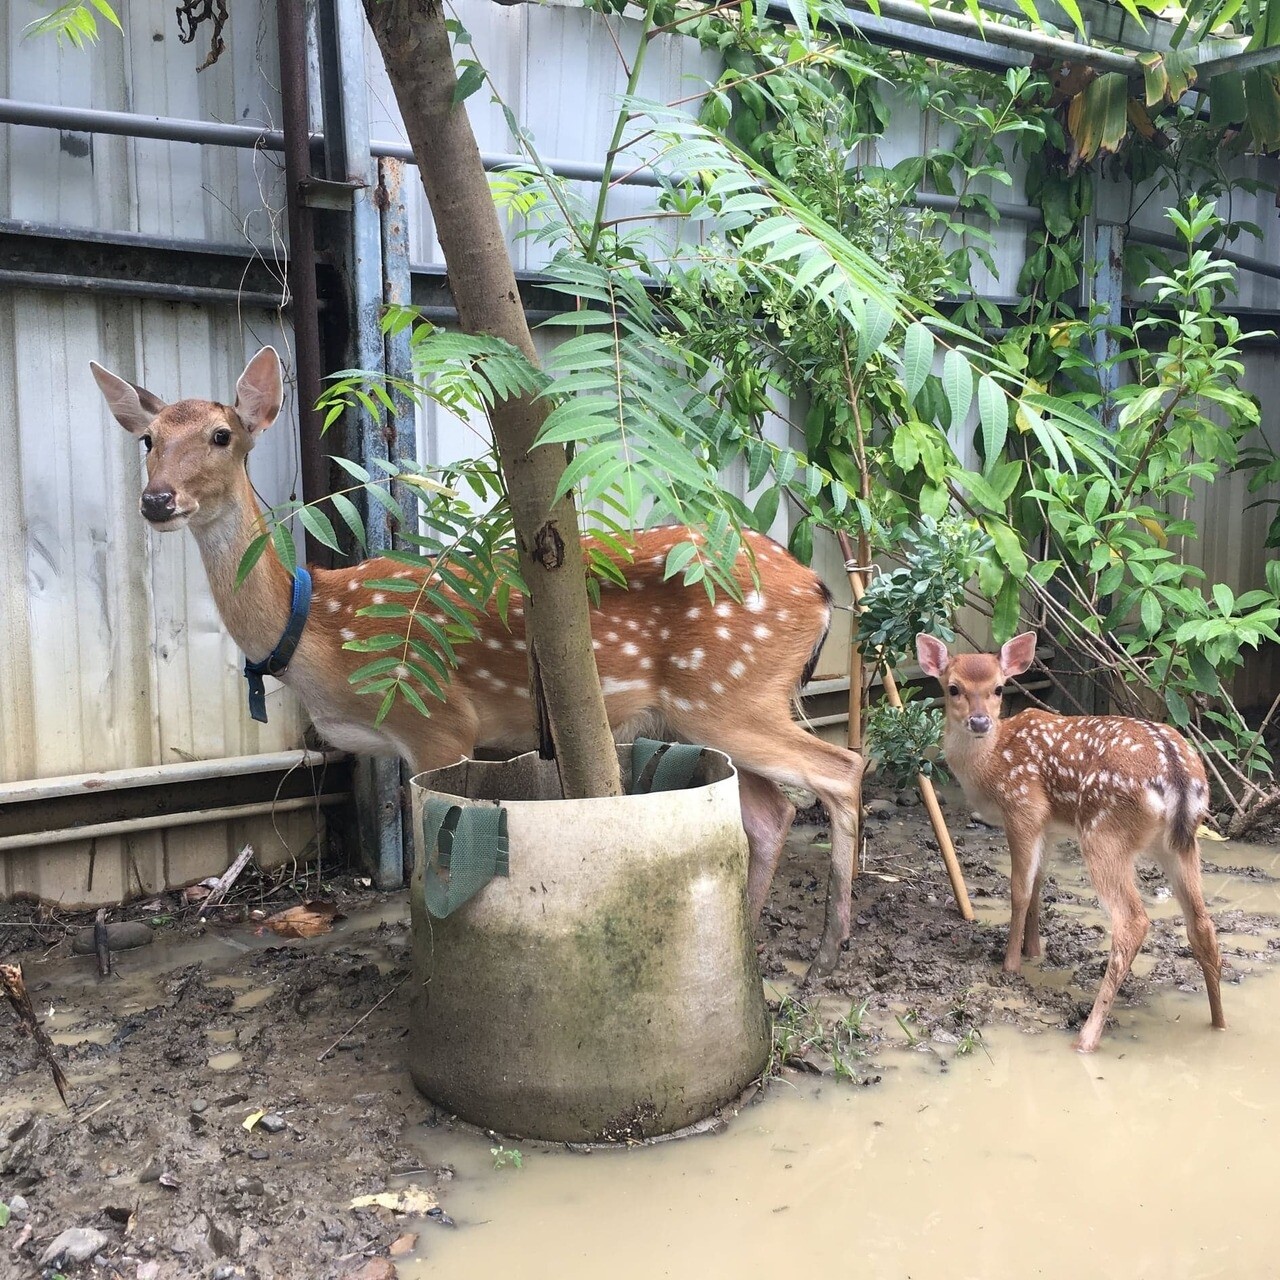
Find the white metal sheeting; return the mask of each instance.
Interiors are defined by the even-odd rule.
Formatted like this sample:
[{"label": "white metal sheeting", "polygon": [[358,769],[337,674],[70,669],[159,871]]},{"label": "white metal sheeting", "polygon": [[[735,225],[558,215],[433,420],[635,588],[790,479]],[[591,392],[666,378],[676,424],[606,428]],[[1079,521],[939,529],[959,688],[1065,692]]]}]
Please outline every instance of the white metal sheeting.
[{"label": "white metal sheeting", "polygon": [[[280,157],[261,152],[25,127],[0,129],[0,216],[59,226],[138,232],[221,243],[280,241],[284,200]],[[182,118],[279,127],[274,4],[247,0],[237,4],[226,52],[214,66],[196,74],[206,52],[207,26],[193,45],[179,44],[171,6],[119,5],[125,38],[107,27],[99,43],[83,51],[49,38],[23,39],[23,26],[41,11],[20,2],[0,6],[0,94],[24,101]]]}]

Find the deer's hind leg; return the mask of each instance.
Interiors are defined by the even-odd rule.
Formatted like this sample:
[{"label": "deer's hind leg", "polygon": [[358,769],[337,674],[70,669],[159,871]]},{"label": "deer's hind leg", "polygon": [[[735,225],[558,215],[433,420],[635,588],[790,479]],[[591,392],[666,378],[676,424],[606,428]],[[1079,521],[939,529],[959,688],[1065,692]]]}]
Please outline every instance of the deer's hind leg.
[{"label": "deer's hind leg", "polygon": [[1154,851],[1179,902],[1192,951],[1204,975],[1213,1027],[1221,1029],[1226,1027],[1221,998],[1221,957],[1214,925],[1203,898],[1199,842],[1194,842],[1190,850],[1176,852],[1163,843]]},{"label": "deer's hind leg", "polygon": [[726,722],[708,744],[729,754],[736,766],[772,783],[804,788],[817,794],[827,808],[831,824],[832,847],[824,930],[818,952],[805,980],[823,976],[836,967],[841,947],[850,933],[851,893],[860,810],[863,763],[861,757],[811,735],[789,719],[789,705],[770,716],[762,710],[748,719]]},{"label": "deer's hind leg", "polygon": [[1112,1005],[1149,930],[1150,923],[1135,883],[1133,856],[1124,833],[1105,829],[1080,833],[1080,849],[1093,886],[1111,921],[1112,937],[1108,963],[1091,1012],[1075,1043],[1075,1048],[1083,1054],[1097,1049]]},{"label": "deer's hind leg", "polygon": [[749,847],[748,894],[752,924],[758,922],[780,859],[785,840],[795,816],[795,808],[775,783],[745,768],[739,768],[739,793],[743,824]]}]

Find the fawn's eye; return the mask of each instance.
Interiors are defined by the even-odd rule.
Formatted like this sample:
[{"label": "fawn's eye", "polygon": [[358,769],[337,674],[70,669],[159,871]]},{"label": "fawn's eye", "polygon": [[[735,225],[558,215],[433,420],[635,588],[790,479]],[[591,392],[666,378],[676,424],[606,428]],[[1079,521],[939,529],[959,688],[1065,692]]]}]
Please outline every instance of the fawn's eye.
[{"label": "fawn's eye", "polygon": [[950,684],[947,691],[950,696],[957,697],[960,695],[960,690],[958,686],[954,684]]},{"label": "fawn's eye", "polygon": [[229,429],[221,428],[212,433],[212,443],[217,446],[222,447],[230,446],[231,438],[231,433]]},{"label": "fawn's eye", "polygon": [[994,690],[994,695],[998,697],[1002,695],[1004,690],[1004,685],[997,685]]},{"label": "fawn's eye", "polygon": [[153,440],[150,434],[144,434],[141,438],[142,442],[144,445],[146,452],[151,452],[153,447]]}]

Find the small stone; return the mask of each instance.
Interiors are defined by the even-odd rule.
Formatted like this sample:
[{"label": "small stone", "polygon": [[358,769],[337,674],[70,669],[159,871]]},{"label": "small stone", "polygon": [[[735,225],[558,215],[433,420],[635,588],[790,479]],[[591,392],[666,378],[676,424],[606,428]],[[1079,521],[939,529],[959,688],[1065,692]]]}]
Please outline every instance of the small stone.
[{"label": "small stone", "polygon": [[394,1264],[385,1258],[372,1258],[357,1270],[347,1273],[343,1280],[397,1280],[398,1272]]},{"label": "small stone", "polygon": [[109,1241],[105,1234],[95,1228],[69,1228],[56,1237],[40,1257],[40,1266],[46,1266],[52,1263],[83,1262],[107,1246]]},{"label": "small stone", "polygon": [[270,1160],[270,1152],[260,1149],[254,1149],[249,1152],[249,1158],[258,1161]]},{"label": "small stone", "polygon": [[401,1257],[411,1252],[416,1247],[418,1236],[413,1233],[405,1233],[395,1239],[389,1247],[389,1253],[391,1257],[396,1258]]},{"label": "small stone", "polygon": [[897,805],[901,807],[913,807],[917,806],[921,803],[919,796],[916,791],[903,789],[897,792],[895,797]]},{"label": "small stone", "polygon": [[234,1264],[223,1263],[216,1266],[210,1274],[210,1280],[233,1280],[237,1275],[237,1269]]},{"label": "small stone", "polygon": [[30,1213],[28,1201],[20,1195],[14,1195],[8,1202],[10,1218],[16,1221],[24,1221]]},{"label": "small stone", "polygon": [[164,1171],[163,1164],[157,1159],[153,1159],[142,1170],[139,1175],[139,1183],[148,1183],[158,1181],[161,1177]]},{"label": "small stone", "polygon": [[269,1113],[260,1118],[256,1127],[269,1134],[275,1134],[283,1131],[286,1127],[286,1121],[279,1114]]},{"label": "small stone", "polygon": [[253,1196],[260,1196],[264,1194],[264,1184],[260,1178],[254,1177],[241,1176],[235,1179],[234,1188],[238,1193]]},{"label": "small stone", "polygon": [[[133,949],[151,944],[154,938],[153,929],[146,923],[133,921],[111,923],[106,926],[109,948],[112,952]],[[77,931],[72,940],[73,955],[93,955],[96,949],[95,930],[92,926]]]},{"label": "small stone", "polygon": [[335,1219],[323,1219],[322,1239],[329,1242],[339,1242],[346,1238],[346,1230],[342,1223]]},{"label": "small stone", "polygon": [[208,1109],[208,1102],[203,1099],[195,1099],[190,1106],[190,1111],[194,1114],[201,1114]]},{"label": "small stone", "polygon": [[895,812],[896,807],[893,801],[881,798],[877,798],[867,802],[866,811],[869,816],[880,818],[887,818]]}]

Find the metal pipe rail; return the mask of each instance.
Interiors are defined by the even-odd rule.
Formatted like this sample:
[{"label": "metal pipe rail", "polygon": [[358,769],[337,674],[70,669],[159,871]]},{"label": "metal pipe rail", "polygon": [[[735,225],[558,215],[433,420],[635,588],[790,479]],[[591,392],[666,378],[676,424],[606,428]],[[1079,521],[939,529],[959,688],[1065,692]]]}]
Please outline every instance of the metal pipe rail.
[{"label": "metal pipe rail", "polygon": [[342,804],[352,799],[349,791],[310,797],[300,797],[242,805],[137,817],[73,827],[0,836],[0,854],[14,849],[20,851],[38,847],[188,826],[241,820],[246,818]]},{"label": "metal pipe rail", "polygon": [[344,752],[298,749],[276,752],[179,762],[48,778],[0,783],[0,806],[31,801],[43,801],[86,794],[100,794],[129,788],[186,783],[251,774],[291,771],[296,768],[316,768],[344,761],[349,758]]}]

